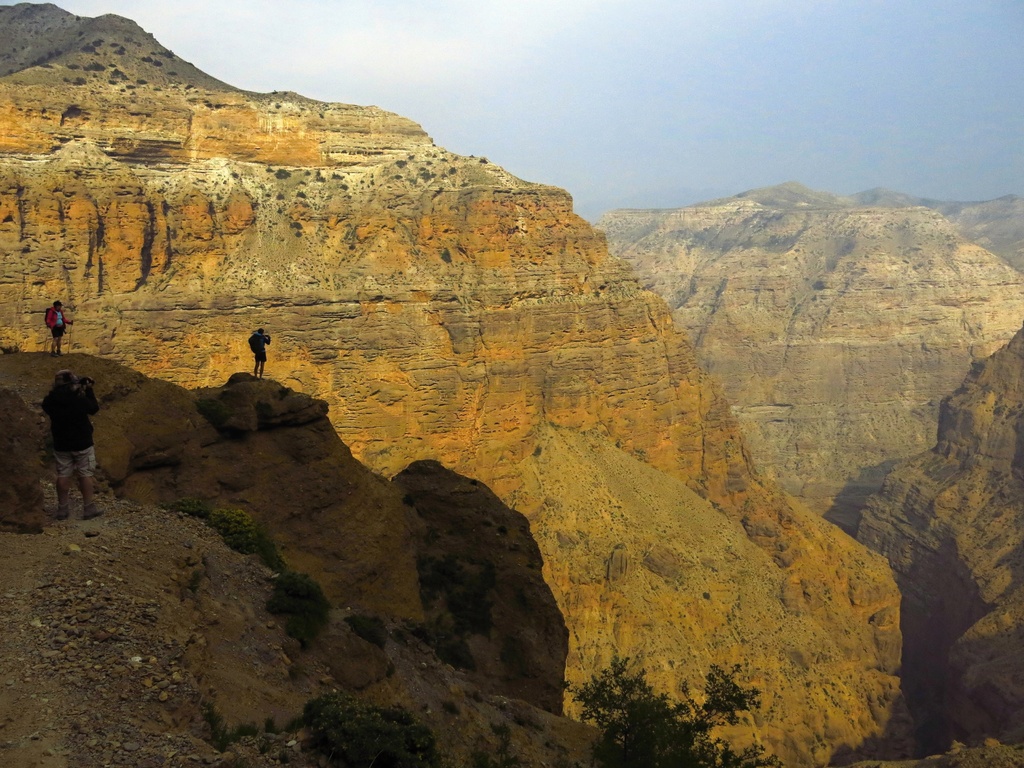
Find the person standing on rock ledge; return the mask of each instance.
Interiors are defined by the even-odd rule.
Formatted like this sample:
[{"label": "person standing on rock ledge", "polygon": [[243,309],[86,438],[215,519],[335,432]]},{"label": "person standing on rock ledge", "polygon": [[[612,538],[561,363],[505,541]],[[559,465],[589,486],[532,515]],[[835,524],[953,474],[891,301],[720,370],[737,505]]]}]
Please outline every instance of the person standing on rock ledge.
[{"label": "person standing on rock ledge", "polygon": [[269,334],[265,333],[263,328],[258,328],[249,338],[249,345],[255,357],[255,362],[253,374],[254,377],[263,378],[264,367],[266,360],[266,346],[271,343],[271,338]]},{"label": "person standing on rock ledge", "polygon": [[62,356],[62,341],[67,328],[72,322],[66,315],[63,309],[62,302],[58,300],[53,302],[52,306],[46,310],[45,321],[51,332],[51,356]]},{"label": "person standing on rock ledge", "polygon": [[53,387],[42,402],[42,409],[50,418],[54,454],[56,462],[56,486],[58,501],[56,519],[63,520],[69,518],[69,499],[72,477],[77,474],[79,487],[83,498],[83,519],[91,519],[101,514],[93,499],[93,476],[96,464],[93,440],[93,429],[89,416],[98,412],[99,408],[93,389],[93,380],[87,377],[79,378],[69,370],[61,370],[56,373]]}]

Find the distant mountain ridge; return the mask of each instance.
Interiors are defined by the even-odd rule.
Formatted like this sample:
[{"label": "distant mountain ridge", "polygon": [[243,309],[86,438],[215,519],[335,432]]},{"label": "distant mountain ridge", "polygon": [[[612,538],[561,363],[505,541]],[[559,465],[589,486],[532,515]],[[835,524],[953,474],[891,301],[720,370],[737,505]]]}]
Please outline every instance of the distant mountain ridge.
[{"label": "distant mountain ridge", "polygon": [[[596,226],[605,231],[611,251],[635,267],[644,285],[662,295],[673,309],[676,321],[689,331],[704,364],[721,378],[761,465],[772,469],[785,488],[848,527],[854,526],[858,507],[880,483],[891,462],[915,454],[930,443],[939,399],[959,382],[972,361],[985,357],[1012,337],[1024,315],[1024,276],[997,255],[967,240],[956,224],[918,199],[880,190],[847,197],[816,191],[793,182],[677,209],[609,212]],[[955,204],[984,221],[985,204]],[[1012,214],[1015,198],[991,204],[1006,215]],[[1009,216],[998,231],[1011,233],[1016,220]]]},{"label": "distant mountain ridge", "polygon": [[[875,188],[850,195],[841,195],[809,188],[798,182],[792,181],[777,185],[749,190],[730,197],[719,198],[682,207],[689,208],[727,205],[739,200],[751,201],[770,208],[787,209],[878,207],[893,208],[922,207],[937,211],[956,225],[963,237],[1002,257],[1018,270],[1024,271],[1024,198],[1012,193],[987,201],[955,202],[919,197],[883,188]],[[618,211],[668,211],[680,209],[640,209],[626,208]],[[613,210],[607,213],[612,216],[618,212]]]}]

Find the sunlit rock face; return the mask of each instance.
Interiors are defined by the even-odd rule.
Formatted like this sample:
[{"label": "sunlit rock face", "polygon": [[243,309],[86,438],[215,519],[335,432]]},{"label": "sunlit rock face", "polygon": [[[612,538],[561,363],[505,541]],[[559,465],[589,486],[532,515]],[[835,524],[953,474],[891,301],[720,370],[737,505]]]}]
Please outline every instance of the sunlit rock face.
[{"label": "sunlit rock face", "polygon": [[721,381],[761,466],[771,470],[785,489],[851,531],[855,528],[857,511],[894,462],[931,446],[939,400],[959,383],[973,360],[982,359],[1010,339],[1024,316],[1024,277],[999,257],[964,239],[955,226],[934,210],[885,198],[869,204],[788,184],[687,208],[662,211],[615,211],[604,216],[598,226],[607,234],[610,249],[636,267],[643,284],[666,298],[677,322],[689,332],[702,362]]},{"label": "sunlit rock face", "polygon": [[1007,346],[974,368],[958,390],[942,402],[937,443],[933,449],[897,467],[866,508],[857,538],[888,557],[903,592],[905,649],[904,677],[922,739],[930,746],[944,746],[951,738],[974,741],[990,735],[1011,743],[1024,739],[1024,656],[1020,653],[1024,636],[1024,513],[1021,508],[1024,497],[1024,333],[1018,333]]},{"label": "sunlit rock face", "polygon": [[[329,403],[329,420],[355,456],[389,476],[415,460],[432,459],[487,484],[506,503],[527,515],[544,557],[546,574],[570,629],[569,678],[581,681],[614,653],[658,652],[659,679],[666,690],[702,676],[708,665],[744,658],[744,638],[758,638],[750,672],[774,703],[754,724],[762,739],[794,765],[822,764],[832,755],[900,749],[903,732],[899,686],[898,596],[888,571],[875,558],[758,479],[731,411],[661,299],[641,287],[626,264],[609,256],[603,238],[574,213],[567,192],[517,179],[483,158],[461,157],[436,147],[413,122],[372,108],[324,104],[289,94],[256,95],[239,92],[191,70],[152,41],[132,47],[145,33],[121,21],[85,31],[88,43],[0,79],[0,103],[20,132],[0,159],[0,343],[37,351],[47,342],[41,311],[57,296],[72,308],[71,348],[116,358],[148,374],[191,386],[221,385],[229,374],[252,366],[246,338],[258,326],[272,334],[266,375]],[[593,456],[603,451],[666,485],[658,505],[675,530],[690,524],[680,494],[698,504],[707,526],[730,530],[707,563],[686,554],[710,597],[684,610],[690,589],[657,582],[636,591],[629,563],[648,562],[671,577],[678,552],[655,550],[646,493],[615,490],[621,476]],[[563,535],[572,521],[598,544],[581,548]],[[630,540],[605,539],[604,518],[613,516]],[[599,631],[602,610],[622,608],[613,631]],[[553,434],[564,434],[574,450],[548,450]],[[716,636],[704,642],[703,614],[715,616]],[[809,707],[807,690],[830,684]],[[582,504],[594,506],[584,519],[571,512]],[[128,75],[129,83],[111,76],[111,65]],[[745,552],[757,560],[745,576]],[[694,617],[686,633],[673,628]],[[606,563],[620,542],[627,549]]]}]

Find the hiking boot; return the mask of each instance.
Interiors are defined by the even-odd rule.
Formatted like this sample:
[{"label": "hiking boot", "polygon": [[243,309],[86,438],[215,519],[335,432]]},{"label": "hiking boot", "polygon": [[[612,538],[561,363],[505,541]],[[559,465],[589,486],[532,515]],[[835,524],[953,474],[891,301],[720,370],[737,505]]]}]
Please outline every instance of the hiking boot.
[{"label": "hiking boot", "polygon": [[58,505],[56,512],[54,516],[56,520],[64,520],[68,519],[69,515],[69,505],[66,503],[62,505]]},{"label": "hiking boot", "polygon": [[98,508],[94,502],[85,505],[83,511],[83,519],[88,520],[99,516],[103,513]]}]

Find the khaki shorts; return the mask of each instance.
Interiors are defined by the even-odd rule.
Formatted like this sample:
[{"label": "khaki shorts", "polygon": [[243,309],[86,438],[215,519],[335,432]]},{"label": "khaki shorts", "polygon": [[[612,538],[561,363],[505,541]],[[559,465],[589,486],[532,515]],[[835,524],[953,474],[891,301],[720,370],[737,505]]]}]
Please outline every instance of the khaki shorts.
[{"label": "khaki shorts", "polygon": [[94,447],[90,446],[89,448],[79,451],[68,452],[64,451],[55,451],[56,467],[57,476],[61,478],[71,477],[76,473],[80,476],[93,476],[96,466]]}]

